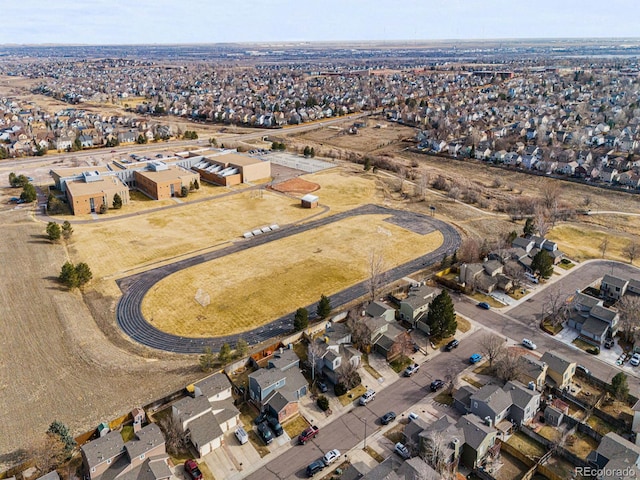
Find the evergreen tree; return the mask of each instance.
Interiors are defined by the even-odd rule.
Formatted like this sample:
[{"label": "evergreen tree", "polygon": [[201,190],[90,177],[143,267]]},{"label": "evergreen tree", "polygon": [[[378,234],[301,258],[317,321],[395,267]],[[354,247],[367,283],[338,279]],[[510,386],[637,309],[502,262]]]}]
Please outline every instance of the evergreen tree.
[{"label": "evergreen tree", "polygon": [[332,309],[331,305],[330,298],[322,294],[319,302],[317,308],[317,315],[322,319],[326,319],[330,314]]},{"label": "evergreen tree", "polygon": [[52,241],[56,241],[60,239],[61,235],[61,229],[59,225],[57,223],[53,222],[48,222],[46,229],[48,239]]},{"label": "evergreen tree", "polygon": [[248,352],[248,343],[242,338],[238,338],[237,342],[236,343],[236,349],[235,347],[237,357],[242,358],[246,356]]},{"label": "evergreen tree", "polygon": [[189,193],[189,191],[188,187],[184,186],[181,187],[181,191],[180,193],[181,197],[187,197]]},{"label": "evergreen tree", "polygon": [[518,236],[516,230],[512,231],[508,234],[507,239],[508,246],[510,246],[512,243],[517,237]]},{"label": "evergreen tree", "polygon": [[429,305],[427,318],[427,322],[430,328],[430,336],[438,339],[447,337],[455,334],[457,327],[456,315],[453,303],[447,291],[443,290]]},{"label": "evergreen tree", "polygon": [[59,278],[60,282],[62,283],[70,289],[76,288],[79,284],[76,269],[73,264],[69,262],[65,262],[65,263],[62,267],[61,272]]},{"label": "evergreen tree", "polygon": [[89,267],[86,263],[82,262],[76,265],[75,268],[78,284],[79,287],[82,287],[92,279],[92,273]]},{"label": "evergreen tree", "polygon": [[212,352],[211,348],[207,346],[204,348],[203,353],[199,358],[199,364],[201,368],[204,372],[208,372],[214,369],[216,365],[216,360],[215,356]]},{"label": "evergreen tree", "polygon": [[219,352],[218,355],[218,359],[220,362],[224,364],[230,360],[231,356],[231,349],[229,344],[228,343],[224,343],[221,347]]},{"label": "evergreen tree", "polygon": [[453,253],[451,260],[451,264],[454,265],[456,265],[458,262],[457,251],[456,249]]},{"label": "evergreen tree", "polygon": [[365,157],[364,162],[364,170],[367,171],[371,169],[371,160],[369,157]]},{"label": "evergreen tree", "polygon": [[50,425],[46,433],[58,436],[65,446],[66,453],[70,453],[76,445],[76,443],[74,439],[70,433],[67,426],[61,422],[56,420],[50,424]]},{"label": "evergreen tree", "polygon": [[542,278],[549,279],[553,273],[553,261],[551,257],[546,250],[540,250],[534,257],[532,260],[531,267],[534,272],[539,274]]},{"label": "evergreen tree", "polygon": [[199,182],[196,178],[196,180],[194,180],[194,187],[196,191],[199,190],[200,186]]},{"label": "evergreen tree", "polygon": [[617,399],[622,400],[626,400],[629,392],[629,388],[627,380],[627,375],[622,372],[619,372],[612,378],[611,383],[611,392],[615,397]]},{"label": "evergreen tree", "polygon": [[308,327],[308,312],[306,308],[301,307],[297,309],[294,317],[294,321],[293,325],[294,327],[294,331],[301,331]]},{"label": "evergreen tree", "polygon": [[532,217],[528,217],[525,222],[525,224],[523,230],[524,235],[534,235],[536,228],[534,223],[534,219]]},{"label": "evergreen tree", "polygon": [[115,193],[113,199],[112,205],[114,209],[121,209],[123,204],[123,202],[121,196],[117,193]]},{"label": "evergreen tree", "polygon": [[20,195],[20,199],[24,200],[26,203],[30,203],[36,200],[37,196],[37,193],[35,188],[31,183],[27,183],[23,186],[23,190]]},{"label": "evergreen tree", "polygon": [[306,157],[309,157],[310,155],[310,150],[309,146],[305,146],[303,151],[303,155]]},{"label": "evergreen tree", "polygon": [[65,240],[69,240],[73,232],[73,229],[69,221],[64,221],[61,231],[62,235]]}]

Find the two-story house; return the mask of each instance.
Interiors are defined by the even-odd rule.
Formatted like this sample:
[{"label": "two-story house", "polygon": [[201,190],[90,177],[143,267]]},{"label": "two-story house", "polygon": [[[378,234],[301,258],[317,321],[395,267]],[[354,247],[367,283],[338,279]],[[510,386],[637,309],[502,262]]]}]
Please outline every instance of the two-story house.
[{"label": "two-story house", "polygon": [[575,373],[576,367],[576,362],[572,361],[558,353],[546,351],[542,356],[541,361],[547,364],[547,382],[553,384],[558,388],[562,389],[569,385]]},{"label": "two-story house", "polygon": [[366,314],[371,317],[383,317],[386,321],[390,322],[395,321],[396,309],[390,306],[385,303],[378,301],[372,301],[367,307],[365,311]]},{"label": "two-story house", "polygon": [[[614,432],[608,432],[601,440],[597,449],[590,452],[586,459],[592,467],[599,472],[598,476],[598,480],[621,478],[636,478],[640,473],[640,446],[634,444]],[[615,472],[626,472],[624,476]]]},{"label": "two-story house", "polygon": [[518,378],[523,384],[528,386],[532,383],[536,390],[540,391],[544,388],[548,365],[536,357],[527,354],[518,358],[518,369],[519,373]]},{"label": "two-story house", "polygon": [[388,322],[382,317],[370,318],[368,322],[371,333],[370,342],[374,349],[389,361],[391,361],[404,353],[407,347],[414,344],[410,336],[405,329],[401,327],[395,322]]},{"label": "two-story house", "polygon": [[463,464],[469,468],[475,468],[483,464],[488,455],[495,451],[497,434],[497,430],[484,422],[474,415],[465,415],[457,422],[456,426],[464,432],[464,442],[460,459]]},{"label": "two-story house", "polygon": [[429,307],[429,303],[441,292],[438,289],[425,285],[417,287],[412,287],[409,292],[406,298],[400,301],[400,318],[414,325],[420,316],[426,315]]}]

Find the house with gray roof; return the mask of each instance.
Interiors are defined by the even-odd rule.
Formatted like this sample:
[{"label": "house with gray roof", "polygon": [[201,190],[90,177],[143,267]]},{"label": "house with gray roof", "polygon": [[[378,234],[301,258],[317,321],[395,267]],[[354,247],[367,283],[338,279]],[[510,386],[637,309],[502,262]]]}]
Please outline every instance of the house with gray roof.
[{"label": "house with gray roof", "polygon": [[629,282],[628,280],[611,275],[605,274],[601,282],[600,291],[601,297],[610,302],[614,302],[622,298],[626,292]]},{"label": "house with gray roof", "polygon": [[365,311],[366,314],[371,317],[382,317],[389,322],[394,321],[395,319],[396,309],[387,304],[383,302],[377,301],[372,301],[367,307]]},{"label": "house with gray roof", "polygon": [[482,464],[485,460],[487,455],[492,454],[495,450],[497,431],[496,429],[487,425],[475,415],[465,415],[459,419],[456,426],[464,432],[464,442],[460,459],[464,465],[470,468],[474,468]]},{"label": "house with gray roof", "polygon": [[542,390],[545,384],[548,365],[536,357],[529,354],[518,357],[519,371],[518,379],[525,385],[529,386],[531,382],[538,391]]},{"label": "house with gray roof", "polygon": [[597,345],[601,344],[607,337],[612,337],[616,334],[618,327],[619,316],[618,312],[603,305],[603,300],[579,292],[574,295],[573,309],[570,313],[567,323],[569,327],[574,328],[580,332],[580,334],[593,343]]},{"label": "house with gray roof", "polygon": [[426,285],[415,288],[411,288],[406,298],[400,301],[400,318],[413,324],[420,315],[427,312],[429,307],[429,303],[440,293],[439,289],[434,288]]},{"label": "house with gray roof", "polygon": [[489,421],[490,419],[492,425],[496,425],[502,420],[508,417],[510,408],[512,404],[512,399],[510,394],[497,385],[487,384],[474,393],[470,398],[470,411],[481,419]]},{"label": "house with gray roof", "polygon": [[547,364],[547,382],[553,384],[559,388],[562,389],[569,385],[575,373],[576,366],[576,362],[572,361],[565,357],[555,352],[546,351],[542,356],[541,361]]},{"label": "house with gray roof", "polygon": [[464,385],[453,393],[453,397],[454,407],[458,412],[464,415],[468,414],[470,412],[471,404],[471,397],[478,389],[470,385]]},{"label": "house with gray roof", "polygon": [[[586,460],[596,469],[603,473],[597,477],[600,479],[636,478],[640,471],[640,446],[634,444],[614,432],[608,432],[601,440],[597,449],[590,452]],[[628,472],[624,476],[616,472]]]},{"label": "house with gray roof", "polygon": [[437,451],[439,456],[437,462],[446,466],[449,471],[454,471],[458,463],[465,439],[463,429],[458,426],[456,420],[447,415],[443,415],[437,420],[428,426],[419,434],[420,442],[420,452],[423,453]]},{"label": "house with gray roof", "polygon": [[509,418],[517,425],[525,424],[532,420],[540,408],[540,392],[526,387],[518,381],[509,381],[502,389],[510,394],[512,404],[509,411]]}]

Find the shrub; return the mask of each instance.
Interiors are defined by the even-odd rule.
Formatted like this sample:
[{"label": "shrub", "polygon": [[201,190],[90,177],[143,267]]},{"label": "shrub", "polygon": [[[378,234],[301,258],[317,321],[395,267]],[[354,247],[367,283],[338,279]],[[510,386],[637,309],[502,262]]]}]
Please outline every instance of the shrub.
[{"label": "shrub", "polygon": [[329,408],[329,401],[327,397],[323,395],[322,395],[317,398],[317,404],[319,408],[323,411],[327,411]]},{"label": "shrub", "polygon": [[348,390],[347,386],[342,382],[340,382],[335,385],[334,390],[336,396],[340,396],[346,394]]}]

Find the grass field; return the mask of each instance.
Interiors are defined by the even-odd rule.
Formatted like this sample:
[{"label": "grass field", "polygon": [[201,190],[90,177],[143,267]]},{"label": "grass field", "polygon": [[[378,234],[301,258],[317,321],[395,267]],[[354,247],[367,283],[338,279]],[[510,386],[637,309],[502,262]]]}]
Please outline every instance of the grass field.
[{"label": "grass field", "polygon": [[[442,233],[436,232],[426,235],[419,235],[383,221],[386,215],[367,215],[349,218],[316,229],[202,264],[169,276],[154,286],[144,299],[142,309],[145,316],[154,326],[164,331],[186,336],[216,336],[246,331],[318,300],[321,294],[331,295],[367,278],[369,248],[362,245],[375,245],[385,259],[388,268],[404,263],[437,248],[442,242]],[[199,288],[210,295],[210,305],[203,307],[193,299]]]}]

